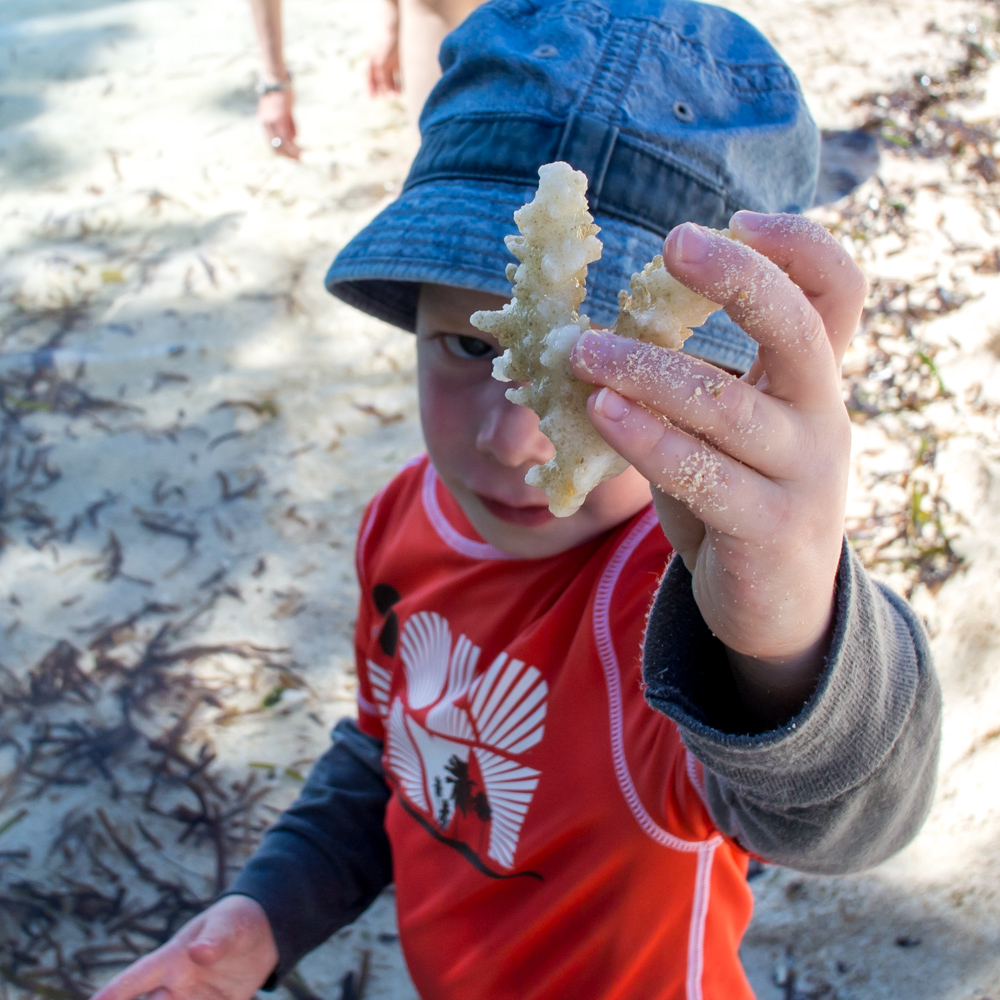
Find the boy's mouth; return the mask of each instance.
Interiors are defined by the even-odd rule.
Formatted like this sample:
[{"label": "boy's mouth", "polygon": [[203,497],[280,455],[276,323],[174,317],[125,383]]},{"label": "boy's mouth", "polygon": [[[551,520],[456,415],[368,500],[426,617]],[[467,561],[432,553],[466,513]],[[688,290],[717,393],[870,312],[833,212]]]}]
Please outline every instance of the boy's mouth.
[{"label": "boy's mouth", "polygon": [[508,523],[520,526],[535,527],[543,525],[554,519],[554,515],[550,511],[547,505],[513,506],[480,494],[475,494],[489,513],[498,518]]}]

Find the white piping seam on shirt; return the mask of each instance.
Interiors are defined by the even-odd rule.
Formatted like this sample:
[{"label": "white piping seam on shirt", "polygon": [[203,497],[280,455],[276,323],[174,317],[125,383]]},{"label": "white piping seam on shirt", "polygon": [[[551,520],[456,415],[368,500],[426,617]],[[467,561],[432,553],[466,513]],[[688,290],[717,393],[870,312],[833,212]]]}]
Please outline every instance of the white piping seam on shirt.
[{"label": "white piping seam on shirt", "polygon": [[711,872],[715,851],[721,841],[717,838],[701,843],[698,849],[697,870],[689,935],[686,990],[686,1000],[703,1000],[704,942],[710,893]]},{"label": "white piping seam on shirt", "polygon": [[[367,593],[368,588],[362,566],[361,556],[377,516],[380,505],[388,489],[388,485],[379,490],[371,502],[367,518],[360,527],[357,548],[358,557],[356,561],[359,586],[363,593]],[[359,690],[357,694],[357,701],[360,708],[372,715],[380,716],[377,706],[363,697]],[[400,473],[422,461],[424,456],[419,455],[409,461],[401,468]]]},{"label": "white piping seam on shirt", "polygon": [[356,696],[356,699],[360,708],[369,714],[377,718],[381,717],[378,706],[364,697],[359,691]]},{"label": "white piping seam on shirt", "polygon": [[713,851],[722,839],[717,835],[703,841],[688,841],[676,836],[658,825],[649,814],[641,802],[629,771],[624,749],[622,700],[620,685],[620,670],[609,626],[609,614],[612,595],[622,570],[630,557],[643,539],[658,523],[656,512],[651,510],[644,515],[617,549],[601,577],[595,596],[593,618],[595,639],[605,678],[608,695],[613,763],[620,789],[630,809],[643,831],[659,844],[683,852],[694,852],[710,845]]},{"label": "white piping seam on shirt", "polygon": [[440,507],[436,493],[437,476],[432,463],[428,462],[423,479],[422,497],[425,513],[438,535],[444,543],[460,554],[475,559],[513,560],[519,557],[505,553],[489,544],[468,539],[456,530],[448,521]]},{"label": "white piping seam on shirt", "polygon": [[357,569],[360,587],[363,593],[367,593],[368,588],[367,581],[364,577],[362,555],[369,536],[377,516],[379,508],[388,487],[386,486],[376,494],[371,503],[369,509],[368,517],[361,527],[357,545]]}]

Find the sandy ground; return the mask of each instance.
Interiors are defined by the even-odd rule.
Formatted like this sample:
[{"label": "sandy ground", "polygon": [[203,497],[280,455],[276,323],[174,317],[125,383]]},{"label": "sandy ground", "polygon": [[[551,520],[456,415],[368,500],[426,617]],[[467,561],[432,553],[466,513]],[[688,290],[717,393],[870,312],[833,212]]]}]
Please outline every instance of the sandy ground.
[{"label": "sandy ground", "polygon": [[[79,997],[128,956],[147,950],[227,882],[272,812],[292,797],[334,720],[352,711],[353,536],[364,502],[419,448],[411,339],[342,307],[322,291],[321,274],[336,251],[399,187],[406,170],[405,124],[398,104],[370,102],[363,91],[368,5],[342,0],[289,0],[288,59],[295,70],[303,162],[280,161],[263,145],[254,118],[255,55],[247,12],[240,0],[6,0],[0,7],[0,474],[0,705],[0,996]],[[1000,632],[996,616],[1000,523],[1000,216],[994,147],[1000,100],[995,3],[925,0],[842,2],[746,0],[728,5],[761,26],[791,62],[824,129],[865,128],[878,139],[878,171],[845,199],[817,210],[873,276],[871,308],[844,370],[856,434],[849,516],[852,539],[875,573],[910,594],[931,628],[946,695],[946,729],[938,803],[917,842],[874,872],[847,878],[815,878],[773,869],[753,881],[759,904],[743,953],[760,998],[1000,998],[1000,796]],[[294,996],[413,998],[396,943],[390,893],[362,921],[302,962]]]}]

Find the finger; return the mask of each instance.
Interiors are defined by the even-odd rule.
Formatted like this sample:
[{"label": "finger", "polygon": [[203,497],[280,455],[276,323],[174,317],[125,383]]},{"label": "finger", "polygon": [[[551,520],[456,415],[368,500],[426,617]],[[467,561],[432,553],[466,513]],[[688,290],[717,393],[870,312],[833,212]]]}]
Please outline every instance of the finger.
[{"label": "finger", "polygon": [[282,141],[278,151],[283,155],[295,159],[299,158],[299,150],[295,141],[296,131],[293,119],[290,114],[284,113],[275,123],[275,133]]},{"label": "finger", "polygon": [[387,91],[387,78],[386,67],[384,59],[372,57],[370,64],[371,77],[372,81],[372,96],[382,96]]},{"label": "finger", "polygon": [[769,377],[769,392],[807,408],[826,408],[840,398],[840,380],[832,346],[826,334],[822,318],[803,292],[776,264],[747,246],[687,222],[670,232],[664,246],[664,258],[670,272],[680,281],[723,306],[728,314],[759,344],[759,357]]},{"label": "finger", "polygon": [[735,537],[773,537],[786,504],[783,492],[766,478],[611,390],[605,387],[590,397],[588,408],[593,425],[605,440],[653,485],[684,503],[705,525]]},{"label": "finger", "polygon": [[149,993],[162,984],[164,977],[164,963],[159,951],[154,951],[127,968],[116,976],[93,996],[90,1000],[134,1000],[138,997]]},{"label": "finger", "polygon": [[574,371],[584,381],[609,387],[655,413],[664,415],[673,425],[714,445],[741,463],[752,467],[767,476],[785,478],[794,475],[801,463],[802,422],[794,411],[746,383],[693,356],[612,335],[588,331],[578,341],[573,351]]},{"label": "finger", "polygon": [[869,284],[864,274],[840,243],[826,228],[801,216],[789,215],[767,215],[741,210],[731,218],[730,228],[739,239],[773,261],[799,286],[821,317],[839,363],[858,325]]},{"label": "finger", "polygon": [[288,128],[287,122],[276,122],[268,129],[271,145],[276,154],[282,156],[297,160],[300,156],[300,151],[294,139],[294,131]]}]

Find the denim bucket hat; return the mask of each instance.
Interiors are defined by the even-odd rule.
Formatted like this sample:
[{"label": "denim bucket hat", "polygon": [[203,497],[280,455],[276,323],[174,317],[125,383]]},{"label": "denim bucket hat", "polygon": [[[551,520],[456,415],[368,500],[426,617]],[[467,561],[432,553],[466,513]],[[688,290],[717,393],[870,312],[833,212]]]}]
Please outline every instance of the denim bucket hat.
[{"label": "denim bucket hat", "polygon": [[[590,265],[583,309],[597,325],[611,325],[617,316],[617,292],[658,252],[669,229],[686,220],[721,229],[737,209],[798,213],[811,204],[818,169],[819,136],[794,75],[766,39],[743,19],[721,8],[678,0],[493,0],[476,10],[441,46],[442,75],[420,115],[422,142],[400,196],[341,250],[328,271],[325,285],[339,299],[412,332],[420,282],[445,284],[510,296],[504,267],[512,260],[502,236],[516,231],[512,213],[535,194],[540,164],[563,159],[589,177],[588,199],[605,248],[601,260]],[[746,371],[756,352],[756,344],[720,311],[689,339],[685,350],[720,365]]]}]

